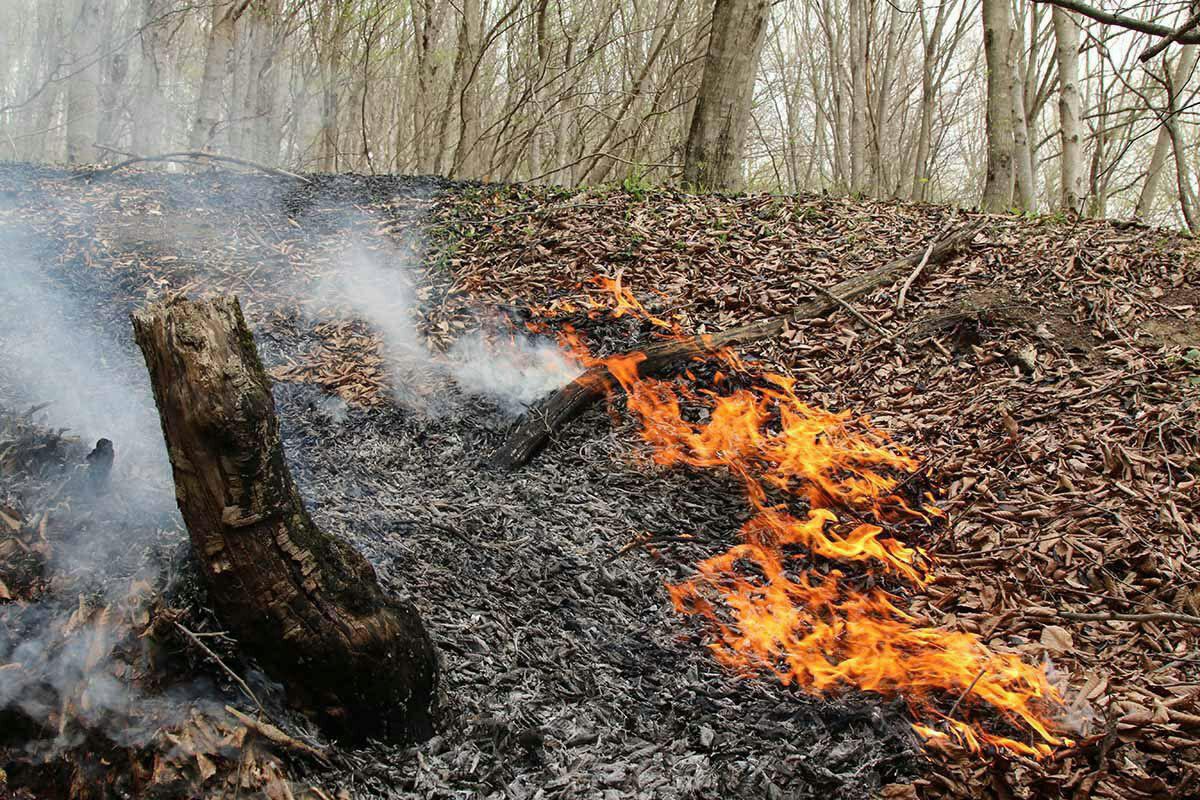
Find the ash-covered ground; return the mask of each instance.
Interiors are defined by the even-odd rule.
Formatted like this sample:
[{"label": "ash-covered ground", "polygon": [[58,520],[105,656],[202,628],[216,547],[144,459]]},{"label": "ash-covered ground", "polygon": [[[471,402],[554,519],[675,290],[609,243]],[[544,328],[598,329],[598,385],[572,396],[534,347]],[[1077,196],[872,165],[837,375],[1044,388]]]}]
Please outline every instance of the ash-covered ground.
[{"label": "ash-covered ground", "polygon": [[[744,518],[739,487],[719,477],[651,467],[627,424],[615,425],[605,409],[593,411],[519,473],[497,472],[486,460],[514,418],[504,404],[445,382],[431,411],[399,403],[351,404],[303,381],[277,383],[276,398],[290,464],[319,525],[356,545],[375,566],[386,587],[415,601],[445,660],[445,708],[437,735],[426,744],[335,752],[333,768],[310,775],[307,782],[360,797],[870,797],[886,784],[916,777],[922,757],[901,707],[868,696],[815,700],[768,679],[731,676],[708,655],[701,630],[672,611],[663,582],[684,578],[695,561],[727,544]],[[9,367],[0,400],[11,408],[51,400],[44,423],[115,440],[118,456],[113,492],[128,498],[133,485],[151,515],[170,502],[146,380],[127,322],[130,309],[172,293],[234,292],[246,307],[268,370],[304,362],[314,349],[314,331],[332,323],[320,290],[365,248],[374,267],[416,269],[413,310],[443,319],[455,284],[453,251],[433,245],[422,233],[425,216],[449,185],[428,179],[329,177],[308,184],[223,173],[117,176],[94,182],[25,166],[0,168],[0,229],[5,257],[58,302],[57,310],[29,288],[5,293],[0,358]],[[617,555],[634,536],[644,532],[697,535],[695,540]],[[79,339],[42,357],[27,349],[66,330]],[[630,330],[616,325],[594,332],[615,342]],[[146,530],[171,529],[158,515]]]}]

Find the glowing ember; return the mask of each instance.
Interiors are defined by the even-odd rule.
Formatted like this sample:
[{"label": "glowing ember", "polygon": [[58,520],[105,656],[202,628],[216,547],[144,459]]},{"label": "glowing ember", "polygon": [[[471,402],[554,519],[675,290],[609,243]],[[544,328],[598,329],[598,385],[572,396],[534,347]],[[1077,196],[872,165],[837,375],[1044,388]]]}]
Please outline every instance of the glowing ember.
[{"label": "glowing ember", "polygon": [[[975,634],[929,627],[899,607],[900,597],[877,588],[865,593],[850,587],[843,571],[819,568],[813,557],[859,563],[920,588],[928,582],[929,557],[886,534],[884,526],[905,518],[941,516],[936,508],[913,509],[898,496],[896,473],[913,473],[918,467],[916,460],[866,421],[808,406],[797,397],[793,379],[771,374],[759,375],[758,387],[721,394],[686,383],[639,376],[640,353],[596,360],[573,330],[567,329],[560,341],[586,366],[604,365],[624,395],[658,464],[724,469],[741,480],[754,516],[740,529],[741,543],[698,564],[693,579],[667,587],[677,611],[706,618],[714,635],[709,647],[720,662],[742,674],[773,673],[784,683],[819,693],[848,687],[904,698],[915,716],[929,723],[913,727],[931,745],[957,744],[977,752],[984,744],[1038,757],[1067,741],[1054,733],[1048,714],[1061,700],[1042,669],[1028,665],[1014,655],[991,652]],[[613,315],[637,314],[675,336],[682,335],[674,325],[650,314],[618,280],[600,279]],[[995,734],[969,719],[971,711],[987,706],[1016,729],[1033,733],[1031,744]],[[713,354],[737,370],[745,367],[732,353]],[[806,501],[807,512],[799,516],[791,510],[797,499]]]}]

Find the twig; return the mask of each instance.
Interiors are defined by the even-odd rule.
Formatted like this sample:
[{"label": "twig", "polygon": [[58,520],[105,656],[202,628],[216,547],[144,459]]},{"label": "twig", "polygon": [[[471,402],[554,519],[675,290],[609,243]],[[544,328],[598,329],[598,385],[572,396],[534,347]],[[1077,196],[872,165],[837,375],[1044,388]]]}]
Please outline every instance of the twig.
[{"label": "twig", "polygon": [[[891,340],[891,334],[876,323],[867,318],[847,301],[825,288],[796,276],[795,281],[812,291],[818,292],[840,306],[855,318],[887,340]],[[926,254],[926,259],[932,250],[932,244]]]},{"label": "twig", "polygon": [[179,161],[183,159],[205,159],[213,161],[229,163],[258,170],[274,176],[292,179],[311,185],[313,180],[297,174],[244,159],[199,151],[184,151],[152,156],[134,156],[120,163],[101,169],[82,172],[73,177],[77,179],[85,178],[92,179],[108,175],[126,167],[139,163]]},{"label": "twig", "polygon": [[1033,618],[1052,619],[1057,618],[1065,620],[1081,622],[1095,622],[1116,621],[1139,622],[1171,621],[1200,626],[1200,616],[1174,612],[1161,611],[1141,613],[1132,613],[1112,612],[1092,613],[1070,612],[1058,610],[1042,609],[1025,611],[1025,615]]},{"label": "twig", "polygon": [[988,666],[986,664],[978,673],[972,681],[960,695],[947,713],[947,718],[952,718],[962,702],[972,691],[988,670]]},{"label": "twig", "polygon": [[262,704],[244,680],[235,672],[213,651],[194,633],[177,621],[172,620],[172,624],[194,644],[198,647],[226,673],[239,687],[242,691],[256,706],[260,713],[265,713]]},{"label": "twig", "polygon": [[908,291],[917,278],[922,272],[928,263],[937,242],[941,240],[952,227],[952,223],[945,227],[931,242],[927,248],[921,260],[903,283],[897,299],[896,310],[898,312],[903,310],[906,297]]},{"label": "twig", "polygon": [[254,719],[232,707],[227,705],[224,710],[249,729],[259,734],[269,741],[278,745],[284,746],[306,754],[326,764],[330,763],[328,755],[320,749],[287,734],[277,727],[269,723]]}]

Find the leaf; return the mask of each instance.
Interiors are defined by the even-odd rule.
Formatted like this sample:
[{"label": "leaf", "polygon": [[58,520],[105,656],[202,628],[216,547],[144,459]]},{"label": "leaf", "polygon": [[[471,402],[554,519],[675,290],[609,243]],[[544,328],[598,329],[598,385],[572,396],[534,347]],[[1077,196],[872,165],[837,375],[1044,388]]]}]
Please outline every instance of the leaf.
[{"label": "leaf", "polygon": [[1055,625],[1050,625],[1043,628],[1040,638],[1040,643],[1049,651],[1058,654],[1064,653],[1073,649],[1074,645],[1071,633],[1063,627]]}]

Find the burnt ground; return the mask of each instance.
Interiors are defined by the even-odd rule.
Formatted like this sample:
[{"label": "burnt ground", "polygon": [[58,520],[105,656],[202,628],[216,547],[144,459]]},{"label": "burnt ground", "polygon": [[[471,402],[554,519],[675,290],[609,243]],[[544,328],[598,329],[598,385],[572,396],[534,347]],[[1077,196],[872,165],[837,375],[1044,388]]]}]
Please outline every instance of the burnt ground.
[{"label": "burnt ground", "polygon": [[[920,752],[901,702],[868,696],[811,698],[768,679],[730,676],[707,655],[703,630],[672,612],[663,586],[732,540],[745,511],[737,489],[719,476],[649,467],[629,423],[595,409],[518,474],[497,474],[485,461],[513,419],[488,401],[448,389],[431,417],[397,404],[372,332],[332,309],[301,302],[360,252],[399,273],[418,264],[419,332],[434,350],[448,345],[493,308],[507,314],[586,293],[582,280],[616,272],[658,312],[693,330],[721,328],[783,311],[809,293],[796,279],[822,285],[923,247],[952,217],[950,209],[805,197],[717,197],[460,185],[433,179],[315,175],[311,184],[215,171],[183,176],[128,172],[94,182],[45,168],[0,167],[0,258],[24,253],[62,301],[49,311],[17,291],[0,294],[5,340],[27,343],[13,318],[45,314],[89,344],[48,350],[68,374],[84,355],[88,379],[54,383],[0,382],[0,403],[11,409],[58,399],[7,439],[27,443],[47,427],[70,426],[88,440],[62,451],[69,472],[98,435],[117,441],[118,466],[107,498],[56,505],[47,527],[28,463],[0,472],[0,502],[29,548],[43,535],[64,554],[40,584],[16,588],[17,606],[63,617],[85,594],[115,607],[132,579],[150,573],[167,597],[128,617],[167,639],[156,670],[137,673],[157,698],[178,674],[171,728],[191,737],[169,760],[185,793],[226,795],[254,762],[263,786],[286,776],[297,796],[504,797],[871,797],[944,796],[1187,797],[1197,784],[1197,540],[1197,283],[1195,246],[1166,232],[1101,222],[995,217],[965,256],[920,276],[899,309],[894,286],[862,300],[860,308],[890,332],[886,340],[840,313],[749,354],[798,378],[815,403],[866,413],[929,464],[952,525],[914,534],[941,561],[940,578],[911,607],[938,624],[979,632],[993,646],[1054,663],[1080,744],[1047,762]],[[325,767],[283,748],[277,762],[248,759],[236,730],[203,747],[193,708],[217,718],[224,702],[246,703],[212,659],[169,637],[170,619],[213,631],[172,515],[142,369],[127,329],[128,311],[170,293],[237,292],[273,375],[289,461],[318,522],[361,549],[387,586],[417,603],[446,661],[446,715],[435,739],[420,746],[333,750]],[[68,750],[46,746],[44,728],[68,715],[67,702],[19,738],[0,742],[12,787],[37,784],[37,763],[68,764],[77,777],[105,751],[86,738]],[[270,718],[293,735],[322,745],[228,640],[211,642],[266,700]],[[635,324],[574,318],[605,351],[626,350],[647,333]],[[698,534],[697,539],[616,555],[640,533]],[[162,741],[143,737],[133,760],[152,764],[137,785],[156,786]],[[0,670],[23,634],[8,604]],[[92,532],[89,558],[75,558],[83,528]],[[104,670],[133,658],[117,651]]]},{"label": "burnt ground", "polygon": [[[336,768],[309,776],[307,782],[360,797],[432,796],[587,797],[869,796],[884,785],[918,775],[921,755],[901,706],[875,698],[816,699],[767,681],[747,681],[723,672],[672,610],[662,583],[686,576],[688,561],[616,554],[639,531],[701,532],[729,540],[742,520],[737,488],[717,478],[651,469],[636,456],[631,430],[617,430],[602,410],[592,413],[533,465],[515,474],[496,472],[485,460],[514,419],[484,399],[463,396],[450,387],[436,415],[414,413],[393,402],[345,406],[311,383],[278,383],[275,397],[294,475],[319,524],[354,543],[375,566],[386,587],[415,600],[445,660],[445,710],[436,738],[416,748],[378,747],[335,754]],[[125,427],[155,425],[140,362],[128,331],[127,314],[138,305],[173,290],[218,291],[229,282],[247,307],[268,369],[306,359],[323,318],[295,307],[313,278],[311,262],[338,257],[328,249],[365,221],[357,208],[372,203],[401,203],[396,219],[416,224],[449,186],[430,180],[328,178],[298,192],[278,182],[211,174],[196,177],[139,175],[90,185],[51,171],[10,168],[0,172],[10,242],[50,277],[63,309],[48,309],[104,353],[87,387],[134,386],[142,404]],[[184,536],[178,521],[120,516],[134,553],[119,564],[89,563],[88,585],[124,585],[147,561],[179,559],[169,546]],[[141,428],[111,432],[119,455],[114,487],[121,510],[170,498],[161,474],[136,476],[159,489],[130,499],[132,478],[119,464],[130,443],[152,452]],[[257,239],[297,228],[286,258],[256,259]],[[17,381],[4,386],[4,403],[14,411],[43,400]],[[57,353],[59,375],[78,369],[76,348]],[[186,578],[170,588],[171,598],[203,598]],[[90,420],[85,436],[104,436],[105,420]],[[16,316],[31,299],[27,291],[5,309]],[[77,464],[90,439],[62,461]],[[297,724],[275,696],[277,717]],[[93,527],[107,518],[92,507]]]}]

